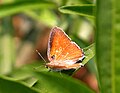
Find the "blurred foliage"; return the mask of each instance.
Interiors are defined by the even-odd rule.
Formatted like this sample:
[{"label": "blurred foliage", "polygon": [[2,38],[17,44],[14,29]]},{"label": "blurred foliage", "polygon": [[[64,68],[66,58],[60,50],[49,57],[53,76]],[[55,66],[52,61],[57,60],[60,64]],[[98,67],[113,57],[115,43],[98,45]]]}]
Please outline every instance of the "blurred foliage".
[{"label": "blurred foliage", "polygon": [[8,15],[14,14],[27,11],[27,10],[32,9],[36,9],[43,8],[41,9],[47,8],[51,8],[55,7],[55,4],[51,2],[44,0],[34,0],[36,1],[30,0],[21,0],[14,2],[4,3],[0,6],[0,10],[1,14],[0,12],[0,17],[4,17]]},{"label": "blurred foliage", "polygon": [[105,2],[102,0],[101,0],[97,2],[97,8],[98,10],[96,14],[97,14],[96,23],[97,28],[96,39],[96,55],[99,78],[100,87],[101,93],[115,93],[119,92],[120,80],[120,75],[118,74],[120,69],[120,62],[119,64],[120,58],[120,43],[118,43],[120,38],[120,27],[118,26],[120,23],[120,13],[117,11],[120,11],[120,5],[119,7],[120,1],[116,0],[115,1],[109,0],[105,0]]},{"label": "blurred foliage", "polygon": [[[97,92],[106,93],[114,93],[119,92],[119,81],[120,83],[119,76],[119,57],[119,33],[119,1],[117,0],[113,1],[113,0],[97,0],[97,4],[95,0],[1,0],[0,3],[0,93],[81,93],[93,93]],[[86,66],[80,68],[76,70],[67,70],[59,72],[48,71],[50,70],[45,67],[46,62],[44,62],[35,51],[37,49],[45,59],[48,63],[47,55],[46,50],[47,52],[47,46],[50,30],[55,26],[61,27],[71,38],[74,41],[83,49],[85,55],[85,59],[81,62]],[[94,56],[96,52],[96,58]]]}]

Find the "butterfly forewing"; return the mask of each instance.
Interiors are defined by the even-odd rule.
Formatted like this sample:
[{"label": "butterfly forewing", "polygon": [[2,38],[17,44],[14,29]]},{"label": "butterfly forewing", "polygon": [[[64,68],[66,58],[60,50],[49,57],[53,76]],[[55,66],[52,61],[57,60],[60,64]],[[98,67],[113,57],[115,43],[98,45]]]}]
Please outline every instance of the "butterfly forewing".
[{"label": "butterfly forewing", "polygon": [[48,47],[48,51],[47,52],[48,58],[50,61],[55,60],[58,58],[58,57],[62,52],[70,43],[71,42],[69,38],[67,38],[67,37],[63,31],[59,28],[58,27],[54,27],[51,31],[49,38]]},{"label": "butterfly forewing", "polygon": [[58,27],[54,27],[51,32],[50,34],[48,46],[48,50],[47,55],[48,53],[48,59],[51,61],[57,62],[58,61],[64,62],[68,60],[69,61],[73,61],[74,63],[79,60],[82,60],[84,56],[83,52],[82,51],[76,44],[77,43],[72,42],[68,36],[59,28]]}]

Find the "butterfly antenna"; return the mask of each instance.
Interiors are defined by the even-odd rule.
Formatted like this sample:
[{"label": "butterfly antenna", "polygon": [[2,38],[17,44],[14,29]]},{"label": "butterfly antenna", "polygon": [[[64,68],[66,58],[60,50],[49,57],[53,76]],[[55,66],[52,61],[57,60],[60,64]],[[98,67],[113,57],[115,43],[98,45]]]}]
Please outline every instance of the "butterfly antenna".
[{"label": "butterfly antenna", "polygon": [[45,63],[48,63],[46,61],[40,53],[40,51],[39,53],[37,49],[36,51],[40,57],[44,60]]},{"label": "butterfly antenna", "polygon": [[41,65],[37,67],[32,68],[35,70],[36,70],[44,65]]}]

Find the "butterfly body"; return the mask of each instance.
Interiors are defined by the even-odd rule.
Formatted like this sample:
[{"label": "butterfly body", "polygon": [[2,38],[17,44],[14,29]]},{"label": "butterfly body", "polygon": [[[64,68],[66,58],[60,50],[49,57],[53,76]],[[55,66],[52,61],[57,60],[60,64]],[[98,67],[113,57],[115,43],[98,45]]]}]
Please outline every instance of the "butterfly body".
[{"label": "butterfly body", "polygon": [[63,30],[58,27],[54,27],[51,31],[49,38],[48,46],[48,50],[47,53],[48,59],[50,62],[45,65],[51,69],[56,70],[61,70],[76,69],[82,66],[82,63],[78,63],[78,61],[82,61],[84,58],[85,57],[83,51],[75,42],[71,41],[71,40]]},{"label": "butterfly body", "polygon": [[[64,61],[60,62],[56,61],[58,62],[51,62],[46,64],[46,66],[50,68],[50,69],[57,70],[65,70],[72,69],[76,69],[84,65],[81,63],[72,64],[68,64],[68,62],[70,62],[69,60],[66,64],[65,61],[63,62]],[[73,62],[72,61],[72,63],[73,63]]]}]

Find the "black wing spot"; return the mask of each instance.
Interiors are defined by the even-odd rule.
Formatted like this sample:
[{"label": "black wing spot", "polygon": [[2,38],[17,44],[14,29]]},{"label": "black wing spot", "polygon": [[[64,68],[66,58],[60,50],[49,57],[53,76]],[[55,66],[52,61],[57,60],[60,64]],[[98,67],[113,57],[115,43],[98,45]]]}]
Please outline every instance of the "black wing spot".
[{"label": "black wing spot", "polygon": [[82,62],[85,58],[85,57],[81,60],[79,60],[74,64],[78,63],[82,63]]},{"label": "black wing spot", "polygon": [[55,59],[55,55],[53,55],[50,57],[54,60]]}]

